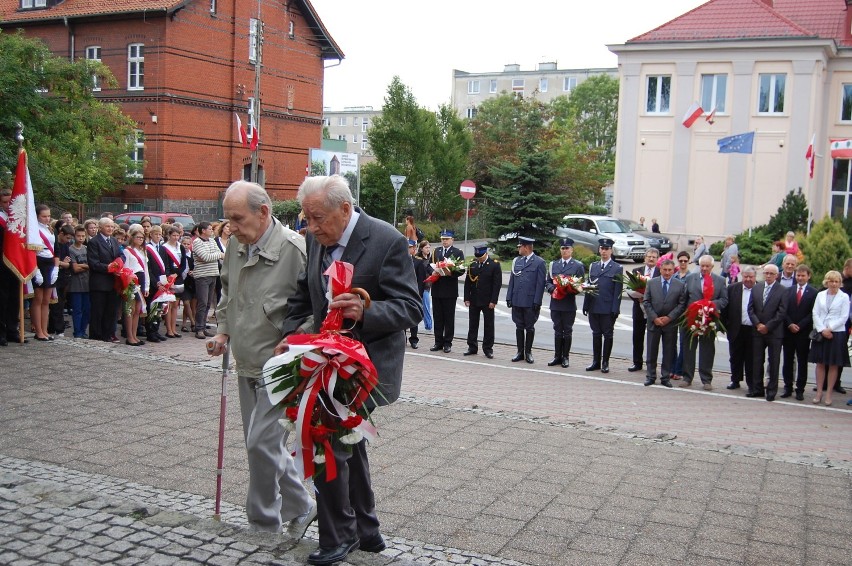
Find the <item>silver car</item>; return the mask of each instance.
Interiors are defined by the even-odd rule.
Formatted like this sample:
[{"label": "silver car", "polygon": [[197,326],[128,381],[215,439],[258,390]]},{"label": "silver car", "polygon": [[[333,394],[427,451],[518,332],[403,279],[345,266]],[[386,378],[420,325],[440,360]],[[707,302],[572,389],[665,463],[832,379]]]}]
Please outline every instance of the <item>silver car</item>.
[{"label": "silver car", "polygon": [[642,261],[646,252],[650,246],[648,240],[642,236],[634,233],[618,219],[606,216],[573,214],[563,217],[563,224],[556,229],[556,236],[572,238],[576,245],[581,245],[598,254],[599,239],[607,237],[614,241],[613,249],[613,257],[617,259],[630,259],[636,261]]}]

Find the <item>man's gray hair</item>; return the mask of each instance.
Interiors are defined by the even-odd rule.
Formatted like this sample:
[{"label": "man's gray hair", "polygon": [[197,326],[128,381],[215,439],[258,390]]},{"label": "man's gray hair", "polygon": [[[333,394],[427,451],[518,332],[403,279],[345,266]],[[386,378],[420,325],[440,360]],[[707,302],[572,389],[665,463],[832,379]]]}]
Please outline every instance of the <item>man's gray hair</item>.
[{"label": "man's gray hair", "polygon": [[659,257],[660,253],[656,248],[651,247],[646,251],[645,256],[647,256],[650,254]]},{"label": "man's gray hair", "polygon": [[98,221],[98,226],[101,227],[107,225],[113,225],[114,223],[112,219],[107,216],[103,216],[105,217],[101,217]]},{"label": "man's gray hair", "polygon": [[233,182],[226,190],[225,198],[231,193],[241,189],[245,190],[247,207],[252,212],[256,212],[260,211],[262,205],[266,205],[271,209],[272,204],[269,195],[261,185],[248,181],[241,180]]},{"label": "man's gray hair", "polygon": [[769,264],[764,266],[763,270],[764,272],[769,271],[774,271],[777,275],[779,272],[779,270],[776,264]]},{"label": "man's gray hair", "polygon": [[330,176],[314,176],[306,178],[298,190],[297,199],[301,204],[304,199],[316,194],[324,193],[324,203],[326,208],[339,208],[343,203],[347,202],[354,205],[354,200],[347,180],[343,177],[339,175],[334,175]]},{"label": "man's gray hair", "polygon": [[752,274],[756,275],[756,269],[752,266],[748,266],[741,270],[742,275],[743,274]]},{"label": "man's gray hair", "polygon": [[712,265],[714,264],[714,260],[712,256],[710,255],[702,255],[699,259],[699,265],[708,263]]},{"label": "man's gray hair", "polygon": [[666,266],[671,266],[673,269],[675,266],[675,262],[671,259],[664,259],[660,264],[661,267]]}]

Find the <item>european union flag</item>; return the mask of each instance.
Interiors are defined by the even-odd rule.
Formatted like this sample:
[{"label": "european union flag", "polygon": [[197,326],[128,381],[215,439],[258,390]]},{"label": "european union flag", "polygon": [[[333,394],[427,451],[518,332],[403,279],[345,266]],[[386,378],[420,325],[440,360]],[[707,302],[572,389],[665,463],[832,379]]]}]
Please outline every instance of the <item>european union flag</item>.
[{"label": "european union flag", "polygon": [[717,143],[719,147],[719,153],[736,153],[751,154],[753,151],[753,144],[755,132],[753,131],[747,133],[730,136],[717,140]]}]

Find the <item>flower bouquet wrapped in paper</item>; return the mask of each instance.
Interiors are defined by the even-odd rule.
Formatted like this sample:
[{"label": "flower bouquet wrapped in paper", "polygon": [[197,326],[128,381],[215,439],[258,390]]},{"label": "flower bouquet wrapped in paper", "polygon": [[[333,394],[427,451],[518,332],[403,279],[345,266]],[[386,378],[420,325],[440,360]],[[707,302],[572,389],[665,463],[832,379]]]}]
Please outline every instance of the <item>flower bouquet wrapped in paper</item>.
[{"label": "flower bouquet wrapped in paper", "polygon": [[[305,478],[312,477],[324,469],[327,481],[333,480],[337,474],[332,442],[335,438],[345,446],[376,438],[376,431],[364,403],[374,394],[379,394],[377,372],[362,343],[344,334],[342,314],[338,308],[329,312],[321,327],[319,334],[294,334],[287,337],[288,351],[271,359],[265,364],[263,384],[273,405],[280,404],[286,412],[281,425],[295,432],[295,459]],[[361,295],[365,302],[365,308],[369,308],[369,298],[363,290],[351,288],[353,265],[335,260],[325,273],[329,276],[329,294],[354,293]]]},{"label": "flower bouquet wrapped in paper", "polygon": [[695,337],[708,336],[714,339],[717,333],[725,333],[726,330],[721,320],[719,310],[711,300],[707,299],[701,299],[690,304],[678,321],[678,325],[684,328],[689,338],[690,346]]},{"label": "flower bouquet wrapped in paper", "polygon": [[643,298],[649,278],[642,273],[626,272],[621,277],[616,276],[616,281],[620,281],[624,286],[627,293],[631,298],[639,300]]},{"label": "flower bouquet wrapped in paper", "polygon": [[[178,286],[174,285],[177,275],[172,274],[167,277],[163,274],[160,278],[161,285],[155,294],[151,302],[151,306],[147,314],[147,318],[149,322],[157,322],[161,321],[163,315],[168,312],[169,307],[169,303],[176,300],[175,293],[182,291],[182,285]],[[177,287],[181,288],[179,291]]]},{"label": "flower bouquet wrapped in paper", "polygon": [[457,265],[452,258],[447,258],[439,262],[430,264],[434,272],[424,281],[428,283],[434,283],[442,276],[459,276],[465,274],[465,269],[464,265]]},{"label": "flower bouquet wrapped in paper", "polygon": [[558,300],[570,295],[577,295],[583,292],[584,281],[582,277],[560,274],[553,277],[553,283],[555,287],[552,294],[552,298]]},{"label": "flower bouquet wrapped in paper", "polygon": [[114,274],[115,278],[114,284],[116,292],[119,294],[122,300],[123,311],[125,315],[130,315],[132,311],[133,303],[139,288],[138,279],[135,273],[129,268],[125,266],[122,258],[117,258],[108,265],[108,272]]}]

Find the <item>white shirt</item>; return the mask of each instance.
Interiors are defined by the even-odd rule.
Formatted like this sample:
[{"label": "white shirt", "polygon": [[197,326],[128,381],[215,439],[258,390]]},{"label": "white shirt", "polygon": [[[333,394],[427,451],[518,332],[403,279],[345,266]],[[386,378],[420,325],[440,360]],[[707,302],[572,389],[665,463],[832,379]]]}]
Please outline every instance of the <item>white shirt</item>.
[{"label": "white shirt", "polygon": [[748,304],[750,300],[752,289],[743,286],[743,289],[741,305],[741,324],[744,326],[752,326],[751,320],[748,315]]}]

